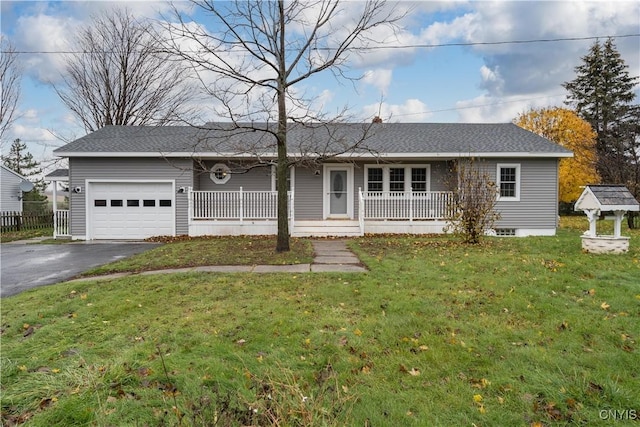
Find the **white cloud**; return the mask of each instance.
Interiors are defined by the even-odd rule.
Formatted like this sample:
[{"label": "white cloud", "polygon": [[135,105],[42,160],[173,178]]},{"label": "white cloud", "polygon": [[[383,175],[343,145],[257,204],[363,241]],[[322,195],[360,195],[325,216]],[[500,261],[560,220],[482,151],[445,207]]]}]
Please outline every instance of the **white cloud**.
[{"label": "white cloud", "polygon": [[69,44],[67,38],[69,34],[74,34],[81,23],[72,17],[54,16],[41,14],[37,15],[25,16],[18,19],[15,38],[19,44],[19,49],[34,52],[24,56],[24,67],[25,71],[39,80],[45,82],[58,80],[65,64],[65,56],[57,52],[69,51]]},{"label": "white cloud", "polygon": [[[636,33],[640,16],[640,3],[623,1],[615,2],[562,2],[558,1],[538,2],[507,1],[503,2],[473,2],[475,10],[464,27],[452,28],[451,36],[462,37],[465,41],[474,43],[598,36]],[[580,63],[580,59],[595,40],[565,41],[516,44],[476,45],[471,48],[483,56],[486,67],[495,73],[499,71],[503,84],[495,85],[489,80],[483,80],[480,86],[492,95],[514,95],[558,89],[563,82],[574,78],[574,67]],[[638,40],[618,39],[617,44],[620,52],[632,69],[639,70]]]},{"label": "white cloud", "polygon": [[361,82],[373,86],[384,96],[387,94],[388,89],[391,84],[392,80],[393,70],[389,69],[373,69],[365,72]]},{"label": "white cloud", "polygon": [[456,108],[458,109],[459,121],[465,123],[507,123],[513,121],[518,114],[526,112],[533,108],[545,107],[551,105],[559,105],[563,99],[556,96],[550,95],[547,96],[543,95],[536,96],[530,95],[516,95],[501,97],[496,97],[484,94],[472,99],[460,101],[456,103]]},{"label": "white cloud", "polygon": [[[73,37],[81,26],[88,24],[92,16],[97,16],[102,13],[117,8],[127,9],[133,16],[143,18],[152,18],[162,12],[168,10],[172,5],[168,2],[146,1],[126,1],[98,1],[76,2],[69,1],[45,3],[33,2],[16,21],[12,38],[20,50],[34,52],[24,56],[24,68],[28,74],[43,82],[58,82],[66,62],[66,55],[59,52],[67,52],[71,49]],[[176,2],[176,6],[183,9],[185,2]]]},{"label": "white cloud", "polygon": [[493,69],[488,68],[485,64],[480,69],[481,80],[480,87],[485,88],[491,93],[500,94],[502,93],[504,84],[504,79],[500,75],[499,66],[497,66]]},{"label": "white cloud", "polygon": [[431,114],[426,104],[418,99],[407,99],[401,104],[391,104],[384,102],[381,104],[370,104],[363,107],[362,112],[365,120],[369,120],[376,116],[380,116],[385,122],[425,122]]}]

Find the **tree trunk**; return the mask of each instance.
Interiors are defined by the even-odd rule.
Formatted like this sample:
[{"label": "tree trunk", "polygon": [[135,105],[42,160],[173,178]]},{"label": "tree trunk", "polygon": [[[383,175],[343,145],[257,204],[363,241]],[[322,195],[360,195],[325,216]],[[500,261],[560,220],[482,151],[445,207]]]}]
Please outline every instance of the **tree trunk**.
[{"label": "tree trunk", "polygon": [[279,17],[280,35],[278,57],[279,74],[278,78],[277,99],[278,114],[277,145],[278,154],[276,172],[276,181],[278,197],[277,202],[278,217],[277,221],[278,225],[276,251],[283,252],[290,250],[288,219],[288,199],[287,176],[288,168],[287,143],[287,121],[286,98],[286,72],[285,49],[285,27],[284,4],[282,0],[279,0]]},{"label": "tree trunk", "polygon": [[288,218],[288,200],[287,173],[288,165],[286,147],[286,132],[278,131],[278,161],[276,169],[276,176],[278,199],[277,198],[278,224],[276,252],[284,252],[290,250]]},{"label": "tree trunk", "polygon": [[636,218],[638,217],[638,213],[636,212],[629,211],[628,213],[627,211],[627,222],[629,229],[635,229],[636,227]]}]

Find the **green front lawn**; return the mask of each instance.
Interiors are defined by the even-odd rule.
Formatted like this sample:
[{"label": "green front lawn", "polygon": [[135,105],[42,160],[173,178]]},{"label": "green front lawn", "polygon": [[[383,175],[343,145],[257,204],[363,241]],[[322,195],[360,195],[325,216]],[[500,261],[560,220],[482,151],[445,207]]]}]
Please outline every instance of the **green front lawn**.
[{"label": "green front lawn", "polygon": [[[184,274],[128,277],[107,282],[69,283],[42,288],[2,300],[2,418],[5,425],[138,425],[165,426],[216,425],[495,426],[553,426],[606,424],[627,425],[640,415],[640,328],[640,233],[632,231],[631,252],[620,256],[581,254],[579,236],[587,224],[581,217],[568,221],[555,238],[493,238],[478,246],[465,246],[448,237],[367,237],[348,242],[371,272],[363,274]],[[228,253],[243,245],[228,238]]]},{"label": "green front lawn", "polygon": [[251,265],[266,264],[270,265],[303,264],[310,263],[313,259],[313,249],[309,240],[291,239],[289,252],[279,253],[275,251],[275,238],[262,236],[256,237],[242,236],[240,237],[202,237],[188,238],[180,237],[165,243],[161,246],[125,259],[94,268],[84,273],[85,277],[122,272],[137,272],[163,269],[215,265]]}]

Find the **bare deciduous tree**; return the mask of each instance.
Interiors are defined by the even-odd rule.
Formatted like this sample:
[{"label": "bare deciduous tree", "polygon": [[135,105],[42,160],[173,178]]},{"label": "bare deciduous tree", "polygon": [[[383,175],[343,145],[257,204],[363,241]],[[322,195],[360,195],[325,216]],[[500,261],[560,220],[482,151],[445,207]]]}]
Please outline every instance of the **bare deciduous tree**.
[{"label": "bare deciduous tree", "polygon": [[0,59],[0,122],[0,142],[6,131],[11,127],[14,121],[21,89],[21,71],[15,51],[15,48],[5,36],[0,36],[0,46],[1,50]]},{"label": "bare deciduous tree", "polygon": [[138,21],[125,9],[115,9],[93,18],[91,23],[80,30],[72,42],[72,53],[68,57],[62,84],[52,84],[61,100],[82,122],[87,131],[94,131],[106,125],[164,125],[174,122],[190,113],[188,105],[192,93],[186,86],[186,69],[178,64],[168,61],[167,54],[162,54],[156,41],[150,34],[151,23]]},{"label": "bare deciduous tree", "polygon": [[[169,38],[168,50],[189,63],[198,74],[203,89],[216,103],[214,107],[217,116],[232,122],[227,128],[237,134],[239,130],[263,133],[263,146],[252,151],[256,158],[268,148],[277,154],[276,175],[278,198],[278,224],[277,251],[289,251],[289,233],[287,215],[287,173],[290,166],[301,161],[317,161],[360,147],[366,138],[367,126],[361,138],[347,139],[335,135],[330,124],[348,121],[347,108],[331,116],[325,113],[317,95],[306,93],[302,83],[325,71],[330,71],[338,78],[347,78],[348,60],[366,46],[384,41],[375,39],[373,29],[384,29],[385,37],[393,36],[394,24],[403,16],[383,0],[342,3],[338,0],[292,1],[250,1],[218,2],[213,0],[193,1],[199,11],[212,19],[197,25],[174,8],[178,24],[167,27]],[[314,126],[325,139],[297,147],[296,154],[305,154],[293,159],[288,155],[287,132],[293,124],[297,126]],[[243,152],[251,151],[245,146]]]},{"label": "bare deciduous tree", "polygon": [[465,243],[477,244],[483,235],[493,228],[495,222],[500,218],[500,214],[495,210],[498,195],[497,188],[495,183],[481,165],[477,164],[473,159],[462,159],[456,162],[454,173],[456,183],[452,202],[449,207],[447,229],[462,237]]}]

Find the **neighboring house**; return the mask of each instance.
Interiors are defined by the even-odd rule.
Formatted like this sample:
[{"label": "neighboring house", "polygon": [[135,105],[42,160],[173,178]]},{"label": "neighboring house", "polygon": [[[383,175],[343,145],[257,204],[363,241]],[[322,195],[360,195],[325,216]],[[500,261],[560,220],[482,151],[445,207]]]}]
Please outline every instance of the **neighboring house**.
[{"label": "neighboring house", "polygon": [[3,164],[0,164],[1,173],[0,178],[0,212],[23,212],[23,205],[22,201],[23,197],[23,192],[27,192],[33,189],[33,184],[26,178],[9,168]]},{"label": "neighboring house", "polygon": [[[289,179],[289,222],[291,236],[345,236],[369,233],[443,233],[446,214],[456,181],[451,172],[456,160],[472,158],[488,172],[499,188],[497,210],[502,214],[495,231],[499,235],[555,235],[558,217],[558,159],[572,156],[571,152],[552,142],[512,124],[490,124],[374,123],[305,126],[290,124],[287,139],[290,158],[306,160],[291,168]],[[107,126],[57,149],[54,153],[69,160],[70,234],[73,239],[135,239],[158,235],[210,235],[275,234],[277,230],[275,166],[276,153],[273,136],[268,133],[243,130],[229,131],[220,129],[221,124],[203,128]],[[344,151],[364,136],[358,149]],[[329,158],[324,154],[331,151],[341,153]]]}]

